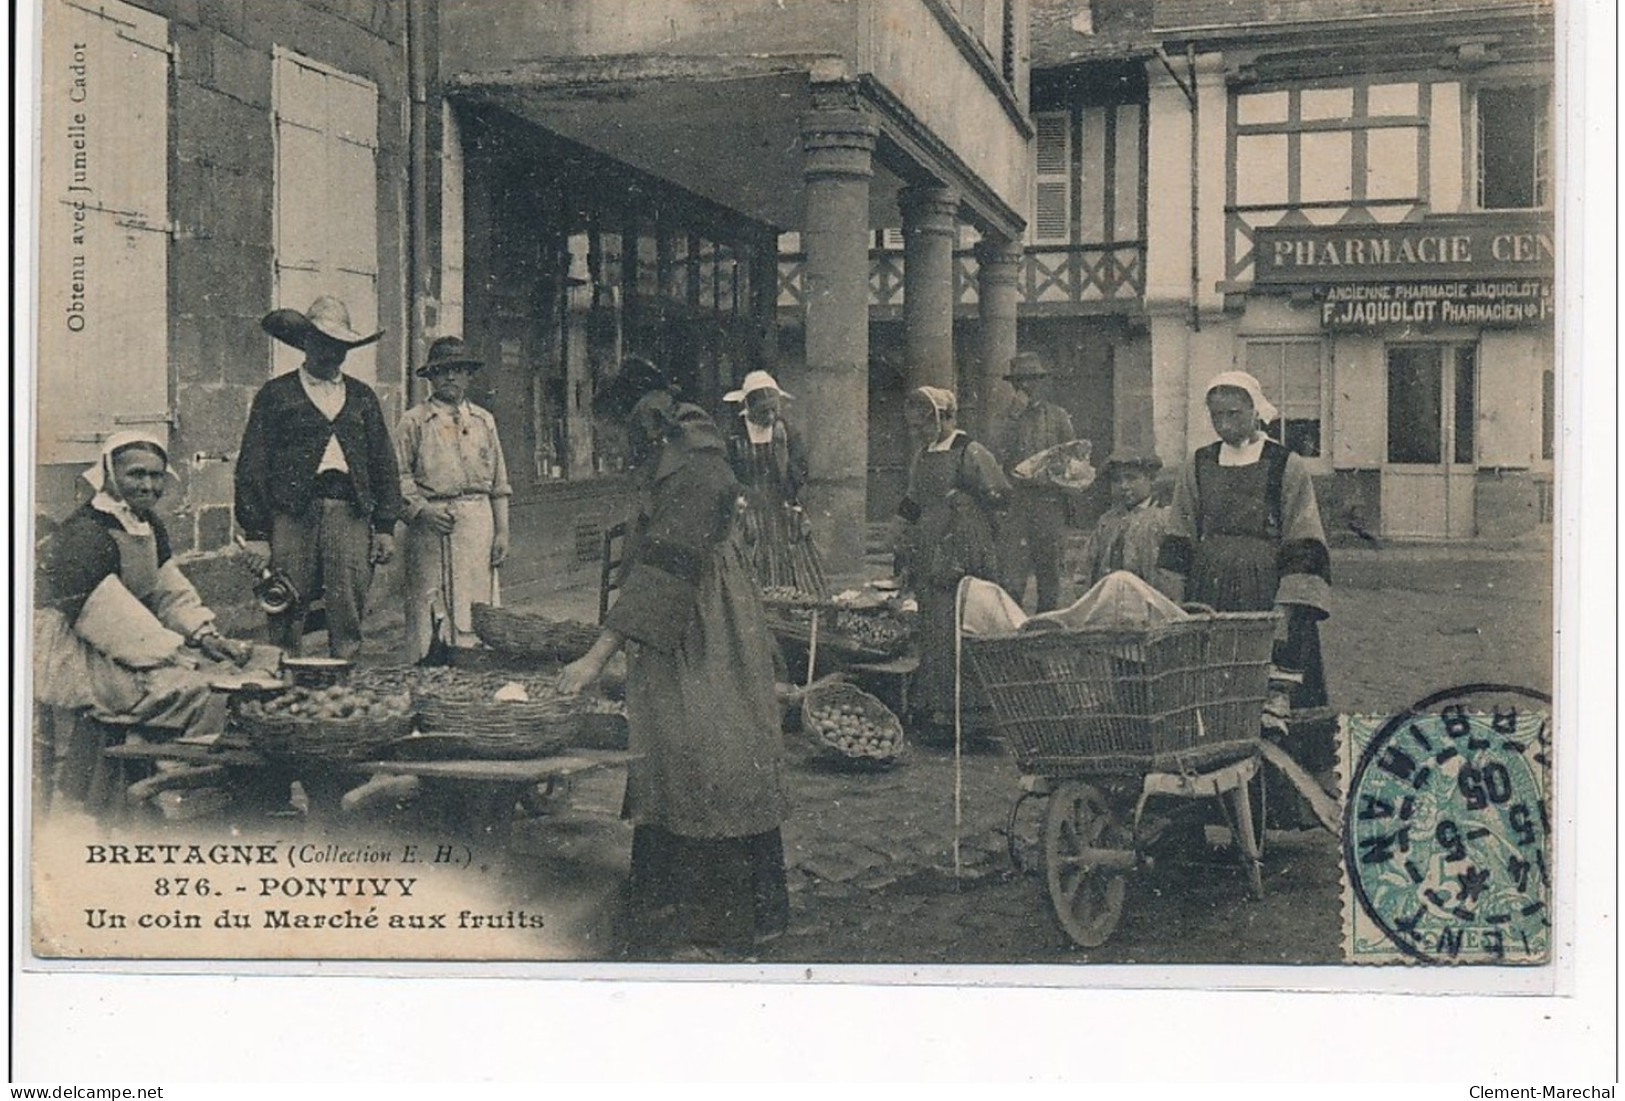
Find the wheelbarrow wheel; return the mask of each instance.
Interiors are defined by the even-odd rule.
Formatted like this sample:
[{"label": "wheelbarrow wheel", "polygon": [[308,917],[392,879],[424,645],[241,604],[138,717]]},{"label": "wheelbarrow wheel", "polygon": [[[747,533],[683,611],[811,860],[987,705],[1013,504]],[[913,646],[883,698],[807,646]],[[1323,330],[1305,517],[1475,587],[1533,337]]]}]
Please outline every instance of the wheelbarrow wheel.
[{"label": "wheelbarrow wheel", "polygon": [[1133,839],[1104,794],[1097,787],[1077,781],[1066,781],[1051,795],[1045,827],[1045,865],[1049,891],[1059,924],[1079,946],[1098,947],[1110,937],[1120,921],[1126,892],[1126,876],[1121,868],[1101,866],[1095,853],[1104,849],[1131,851]]}]

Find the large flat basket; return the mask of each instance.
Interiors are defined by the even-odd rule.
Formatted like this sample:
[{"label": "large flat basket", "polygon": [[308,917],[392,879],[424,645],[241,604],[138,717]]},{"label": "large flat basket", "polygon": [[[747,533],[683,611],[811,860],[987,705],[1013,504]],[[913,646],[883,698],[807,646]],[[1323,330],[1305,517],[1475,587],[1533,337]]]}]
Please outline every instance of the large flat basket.
[{"label": "large flat basket", "polygon": [[1206,613],[1149,628],[1036,631],[994,636],[964,636],[963,647],[965,672],[984,694],[999,733],[1007,740],[1023,772],[1055,778],[1188,770],[1247,755],[1255,743],[1267,687],[1276,616],[1272,613]]}]

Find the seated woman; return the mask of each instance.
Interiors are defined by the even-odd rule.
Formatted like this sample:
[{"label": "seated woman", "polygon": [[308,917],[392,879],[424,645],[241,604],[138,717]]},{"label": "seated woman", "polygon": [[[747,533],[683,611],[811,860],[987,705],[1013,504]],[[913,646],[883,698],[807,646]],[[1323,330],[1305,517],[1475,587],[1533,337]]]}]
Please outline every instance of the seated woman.
[{"label": "seated woman", "polygon": [[1264,724],[1283,731],[1292,711],[1324,707],[1328,702],[1317,623],[1329,615],[1330,560],[1313,484],[1301,458],[1265,435],[1261,428],[1278,416],[1252,375],[1233,370],[1214,377],[1206,387],[1206,406],[1219,440],[1196,450],[1177,483],[1167,537],[1163,541],[1159,565],[1185,577],[1185,598],[1227,612],[1280,610],[1284,620],[1284,637],[1277,644]]},{"label": "seated woman", "polygon": [[59,525],[42,550],[38,564],[34,651],[36,700],[40,705],[90,711],[97,716],[138,725],[149,739],[197,738],[220,733],[224,726],[225,698],[210,691],[208,662],[248,663],[254,652],[250,644],[221,637],[213,616],[173,558],[168,533],[155,512],[168,470],[167,452],[156,440],[139,433],[121,432],[107,439],[98,462],[83,473],[95,494]]}]

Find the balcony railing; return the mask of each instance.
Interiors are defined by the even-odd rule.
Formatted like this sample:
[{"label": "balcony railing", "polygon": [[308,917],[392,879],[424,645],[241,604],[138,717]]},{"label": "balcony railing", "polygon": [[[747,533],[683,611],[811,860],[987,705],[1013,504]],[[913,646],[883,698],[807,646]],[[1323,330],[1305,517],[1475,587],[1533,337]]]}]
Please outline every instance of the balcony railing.
[{"label": "balcony railing", "polygon": [[[1071,246],[1029,246],[1024,252],[1018,279],[1021,306],[1041,312],[1066,312],[1070,307],[1134,309],[1141,305],[1144,292],[1144,241],[1135,241]],[[870,251],[869,293],[871,307],[882,311],[900,310],[905,300],[904,257],[901,249],[874,249]],[[798,309],[805,305],[805,253],[779,253],[779,287],[777,303],[780,308]],[[978,302],[978,263],[974,250],[965,249],[954,252],[954,299],[957,308],[970,313]]]}]

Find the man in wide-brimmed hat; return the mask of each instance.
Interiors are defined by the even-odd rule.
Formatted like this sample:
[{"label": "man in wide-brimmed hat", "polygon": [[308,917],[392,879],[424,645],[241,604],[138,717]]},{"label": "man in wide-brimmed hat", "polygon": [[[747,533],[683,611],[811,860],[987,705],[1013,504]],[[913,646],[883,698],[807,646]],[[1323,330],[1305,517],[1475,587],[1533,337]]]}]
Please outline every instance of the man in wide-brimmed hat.
[{"label": "man in wide-brimmed hat", "polygon": [[[406,635],[406,659],[414,663],[429,652],[436,604],[457,645],[473,645],[472,604],[500,602],[496,571],[508,554],[510,485],[494,416],[467,398],[470,382],[483,363],[458,336],[442,336],[431,345],[426,362],[415,373],[429,381],[431,396],[403,414],[395,435],[406,526],[404,543]],[[451,592],[443,591],[449,574]]]},{"label": "man in wide-brimmed hat", "polygon": [[1126,569],[1177,600],[1181,589],[1177,576],[1157,568],[1158,553],[1168,526],[1168,507],[1157,505],[1152,492],[1163,462],[1153,452],[1130,447],[1121,447],[1113,451],[1103,467],[1112,502],[1085,543],[1077,582],[1087,590],[1111,572]]},{"label": "man in wide-brimmed hat", "polygon": [[[1013,476],[1011,505],[1001,533],[1000,584],[1019,601],[1025,596],[1029,575],[1036,578],[1036,610],[1042,612],[1059,607],[1061,545],[1067,505],[1062,489]],[[1074,440],[1074,428],[1068,411],[1048,399],[1049,370],[1038,354],[1024,351],[1011,358],[1006,376],[1016,396],[1003,427],[995,438],[995,451],[1009,475],[1020,462],[1042,451]]]},{"label": "man in wide-brimmed hat", "polygon": [[235,475],[235,516],[247,542],[246,555],[256,568],[268,562],[285,574],[301,598],[290,610],[268,617],[272,642],[298,655],[309,603],[320,596],[325,602],[330,655],[352,659],[362,646],[361,624],[374,567],[393,557],[393,531],[401,513],[400,482],[393,444],[376,394],[369,386],[341,372],[346,356],[352,349],[376,342],[383,333],[361,334],[353,328],[346,305],[334,297],[322,296],[303,313],[288,309],[273,310],[260,323],[269,335],[305,353],[303,365],[266,383],[253,399]]}]

